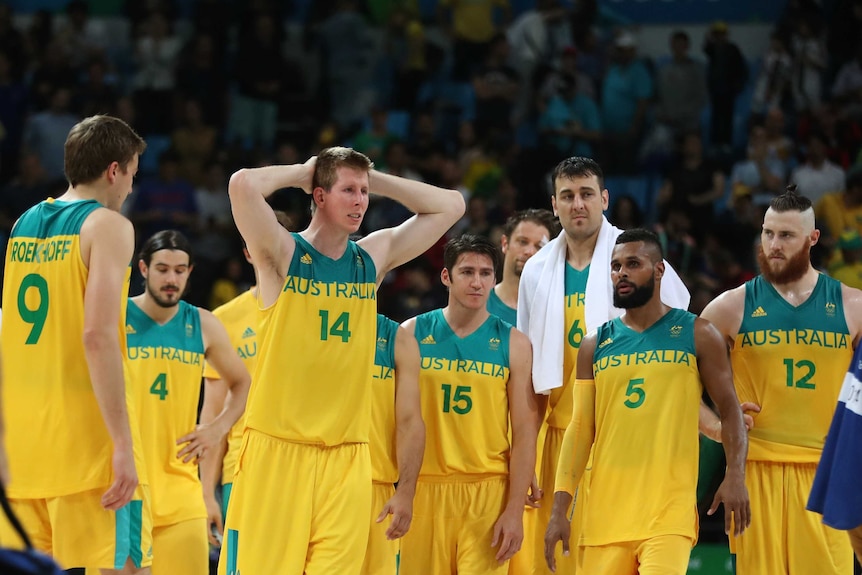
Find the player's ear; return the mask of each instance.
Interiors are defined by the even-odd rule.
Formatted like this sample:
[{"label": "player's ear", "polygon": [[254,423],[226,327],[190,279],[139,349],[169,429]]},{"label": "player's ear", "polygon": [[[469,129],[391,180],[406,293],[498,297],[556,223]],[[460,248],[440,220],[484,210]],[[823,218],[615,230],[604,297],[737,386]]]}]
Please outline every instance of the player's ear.
[{"label": "player's ear", "polygon": [[654,267],[655,279],[660,280],[663,276],[665,272],[665,264],[663,260],[657,262]]},{"label": "player's ear", "polygon": [[448,288],[451,284],[451,281],[448,269],[444,267],[441,271],[441,280],[444,285]]},{"label": "player's ear", "polygon": [[142,277],[146,278],[147,276],[148,267],[146,263],[145,263],[143,259],[139,259],[138,262],[139,272],[141,273]]}]

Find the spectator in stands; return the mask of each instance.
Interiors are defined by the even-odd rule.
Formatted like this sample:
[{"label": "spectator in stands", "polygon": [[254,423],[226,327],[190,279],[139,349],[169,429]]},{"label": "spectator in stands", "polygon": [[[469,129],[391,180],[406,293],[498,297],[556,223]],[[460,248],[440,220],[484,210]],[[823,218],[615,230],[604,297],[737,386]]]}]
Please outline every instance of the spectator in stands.
[{"label": "spectator in stands", "polygon": [[[12,9],[6,2],[0,5],[0,50],[6,54],[9,62],[11,76],[16,80],[21,80],[26,66],[27,54],[24,36],[15,26]],[[46,46],[45,42],[42,46]]]},{"label": "spectator in stands", "polygon": [[440,186],[441,174],[441,164],[446,153],[446,148],[437,135],[437,128],[434,113],[427,108],[414,113],[412,130],[407,143],[410,167],[421,175],[422,180]]},{"label": "spectator in stands", "polygon": [[198,101],[202,108],[205,121],[220,128],[225,126],[225,111],[227,107],[227,85],[224,61],[218,58],[219,52],[212,34],[202,32],[195,35],[184,48],[177,66],[176,85],[179,95],[185,98],[192,98]]},{"label": "spectator in stands", "polygon": [[[825,194],[815,206],[816,219],[824,235],[830,238],[839,238],[846,230],[854,230],[862,234],[862,167],[858,167],[849,171],[846,175],[843,191],[836,191]],[[805,189],[800,186],[800,191],[804,193]]]},{"label": "spectator in stands", "polygon": [[105,43],[107,36],[106,23],[102,20],[89,18],[89,4],[84,0],[73,0],[66,5],[66,19],[56,32],[55,39],[65,52],[70,63],[74,69],[81,70],[95,58],[104,57]]},{"label": "spectator in stands", "polygon": [[763,59],[758,76],[755,81],[751,106],[752,114],[756,116],[764,115],[768,109],[783,107],[790,95],[793,76],[793,59],[782,38],[777,32],[772,32],[769,48]]},{"label": "spectator in stands", "polygon": [[642,210],[631,196],[624,194],[615,198],[608,215],[608,220],[617,227],[623,230],[642,227],[644,220]]},{"label": "spectator in stands", "polygon": [[560,55],[557,67],[549,70],[542,80],[536,99],[535,105],[539,113],[543,112],[547,104],[552,97],[559,95],[564,84],[568,82],[570,78],[574,77],[577,92],[595,101],[596,97],[596,90],[592,79],[587,75],[578,69],[578,49],[572,45],[564,47]]},{"label": "spectator in stands", "polygon": [[680,30],[673,33],[670,38],[671,61],[658,70],[656,84],[656,101],[655,112],[657,122],[669,128],[674,136],[678,138],[689,132],[699,131],[701,113],[708,102],[707,97],[705,72],[702,65],[689,56],[690,38],[686,32]]},{"label": "spectator in stands", "polygon": [[377,169],[386,169],[386,164],[385,152],[390,143],[397,139],[396,135],[390,132],[388,128],[388,112],[384,107],[377,105],[372,109],[370,116],[370,124],[354,137],[351,147],[367,156],[374,162]]},{"label": "spectator in stands", "polygon": [[158,161],[159,165],[158,176],[142,181],[131,203],[129,217],[135,225],[135,230],[138,237],[146,238],[161,230],[170,229],[178,230],[192,240],[196,238],[195,230],[198,220],[198,210],[195,191],[191,183],[179,177],[179,158],[175,150],[169,149],[161,154]]},{"label": "spectator in stands", "polygon": [[18,169],[18,176],[0,190],[0,231],[7,237],[15,221],[28,209],[53,194],[61,193],[64,188],[61,182],[52,185],[41,166],[37,155],[32,153],[23,153],[20,159]]},{"label": "spectator in stands", "polygon": [[214,155],[216,151],[218,132],[215,127],[205,122],[200,104],[197,100],[189,98],[183,102],[183,115],[181,125],[171,134],[171,147],[176,151],[179,161],[179,175],[190,182],[195,186],[201,186],[204,182],[204,166]]},{"label": "spectator in stands", "polygon": [[832,95],[842,108],[842,115],[858,117],[862,115],[862,41],[858,41],[855,57],[842,65],[839,70],[832,87]]},{"label": "spectator in stands", "polygon": [[792,39],[792,50],[794,54],[793,83],[793,93],[796,112],[802,114],[807,114],[812,112],[820,106],[821,102],[822,75],[827,65],[827,59],[822,39],[815,34],[810,21],[806,19],[801,19],[796,22],[796,29]]},{"label": "spectator in stands", "polygon": [[815,206],[827,193],[843,191],[845,183],[845,175],[843,169],[828,160],[826,153],[827,149],[825,139],[820,133],[812,132],[808,137],[806,144],[806,162],[794,169],[790,177],[790,182],[798,186],[799,193],[810,199]]},{"label": "spectator in stands", "polygon": [[731,173],[731,185],[733,190],[737,190],[739,186],[744,186],[751,194],[755,204],[768,204],[772,197],[781,191],[784,186],[786,175],[784,164],[776,157],[772,157],[769,153],[766,131],[763,126],[755,124],[750,128],[747,152],[747,158],[734,164]]},{"label": "spectator in stands", "polygon": [[598,107],[592,99],[578,92],[575,76],[559,78],[559,92],[550,98],[538,121],[538,129],[545,146],[552,155],[555,162],[570,156],[594,157],[594,147],[601,142],[601,119]]},{"label": "spectator in stands", "polygon": [[706,37],[704,52],[708,59],[707,83],[712,108],[711,123],[711,143],[723,150],[728,150],[733,143],[733,122],[736,98],[743,90],[748,79],[748,69],[747,64],[738,46],[729,40],[728,25],[724,22],[720,21],[713,23]]},{"label": "spectator in stands", "polygon": [[0,182],[7,182],[17,166],[28,102],[28,90],[26,85],[14,77],[9,54],[0,47],[0,124],[2,128],[0,135]]},{"label": "spectator in stands", "polygon": [[793,141],[787,134],[786,116],[780,108],[770,108],[765,115],[763,123],[765,130],[767,146],[767,152],[770,158],[780,161],[786,174],[795,166],[794,152],[796,147]]},{"label": "spectator in stands", "polygon": [[48,180],[65,180],[64,163],[64,148],[66,137],[73,126],[78,122],[79,118],[69,111],[71,94],[70,89],[65,87],[57,87],[51,95],[49,108],[30,117],[25,124],[22,143],[26,151],[34,153],[38,157]]},{"label": "spectator in stands", "polygon": [[482,140],[491,137],[504,137],[511,138],[514,105],[523,86],[522,80],[508,63],[510,46],[504,34],[498,34],[490,41],[484,63],[475,71],[472,80],[476,104],[475,127],[478,138]]},{"label": "spectator in stands", "polygon": [[109,77],[107,62],[103,56],[94,56],[85,66],[83,83],[77,87],[73,100],[73,110],[81,117],[87,117],[98,114],[115,114],[115,104],[118,97],[118,91],[116,85],[116,77]]},{"label": "spectator in stands", "polygon": [[29,80],[31,105],[34,110],[41,111],[51,106],[51,101],[58,88],[72,89],[78,82],[78,77],[68,60],[67,56],[58,42],[52,40],[44,48],[43,54],[36,65]]},{"label": "spectator in stands", "polygon": [[601,121],[604,132],[604,139],[601,153],[603,170],[610,175],[625,175],[635,173],[637,150],[643,131],[648,102],[653,93],[653,82],[647,69],[637,57],[636,39],[628,32],[623,32],[615,40],[614,60],[607,72],[603,81],[601,98]]},{"label": "spectator in stands", "polygon": [[724,195],[726,178],[722,170],[704,156],[702,140],[698,132],[691,132],[683,137],[681,141],[679,163],[672,169],[659,194],[659,205],[666,209],[677,208],[686,212],[691,222],[692,233],[699,241],[712,229],[715,215],[715,206]]},{"label": "spectator in stands", "polygon": [[175,71],[182,45],[180,38],[172,31],[172,24],[163,12],[153,11],[142,24],[141,33],[135,44],[135,59],[137,70],[134,79],[134,87],[135,103],[141,126],[145,127],[145,134],[169,134],[173,126]]},{"label": "spectator in stands", "polygon": [[235,76],[237,80],[237,91],[232,103],[228,138],[246,147],[258,146],[269,152],[273,147],[277,132],[280,100],[285,92],[304,92],[305,86],[303,74],[299,67],[284,57],[277,29],[278,23],[271,14],[263,12],[254,17],[253,31],[243,36],[238,52],[235,67]]},{"label": "spectator in stands", "polygon": [[[438,21],[442,29],[447,30],[453,41],[453,58],[452,79],[458,82],[465,82],[471,79],[475,71],[473,67],[485,61],[487,52],[493,39],[499,32],[498,24],[504,29],[511,21],[511,8],[509,0],[441,0],[438,5]],[[496,17],[495,8],[499,10],[500,16]]]},{"label": "spectator in stands", "polygon": [[853,229],[845,231],[841,234],[837,242],[840,253],[840,262],[830,268],[829,275],[846,285],[858,289],[862,289],[862,238],[857,230]]}]

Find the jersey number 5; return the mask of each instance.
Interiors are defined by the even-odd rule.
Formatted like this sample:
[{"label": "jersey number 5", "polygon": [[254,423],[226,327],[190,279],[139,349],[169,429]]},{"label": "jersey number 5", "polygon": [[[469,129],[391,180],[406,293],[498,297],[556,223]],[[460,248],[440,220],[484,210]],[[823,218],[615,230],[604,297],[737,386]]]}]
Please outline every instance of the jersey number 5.
[{"label": "jersey number 5", "polygon": [[644,389],[642,387],[644,384],[644,378],[636,378],[629,381],[626,391],[627,400],[623,403],[626,407],[634,409],[639,407],[644,403],[646,394]]},{"label": "jersey number 5", "polygon": [[[49,305],[49,294],[47,281],[39,274],[32,273],[25,276],[22,281],[17,296],[17,306],[20,317],[24,322],[32,325],[30,332],[24,344],[31,345],[38,343],[46,322]],[[27,295],[30,288],[34,288],[38,294],[38,302],[35,307],[29,307]]]}]

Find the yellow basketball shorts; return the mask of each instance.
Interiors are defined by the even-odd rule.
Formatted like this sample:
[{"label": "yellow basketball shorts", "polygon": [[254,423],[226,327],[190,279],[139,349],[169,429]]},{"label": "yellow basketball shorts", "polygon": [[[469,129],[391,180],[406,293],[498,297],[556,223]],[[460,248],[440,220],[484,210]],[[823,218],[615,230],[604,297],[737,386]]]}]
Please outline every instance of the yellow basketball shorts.
[{"label": "yellow basketball shorts", "polygon": [[172,524],[153,528],[153,552],[152,575],[209,575],[209,544],[207,534],[207,518],[196,518]]},{"label": "yellow basketball shorts", "polygon": [[253,430],[246,430],[239,455],[225,526],[225,537],[220,554],[219,571],[221,575],[296,573],[315,575],[360,572],[365,555],[371,510],[371,473],[370,452],[367,444],[347,444],[329,447],[288,442]]},{"label": "yellow basketball shorts", "polygon": [[741,536],[730,538],[730,549],[736,556],[736,575],[760,575],[770,573],[833,575],[853,575],[853,553],[847,533],[835,530],[823,524],[821,515],[805,510],[816,470],[816,464],[803,464],[757,461],[748,461],[746,467],[746,482],[751,504],[751,525]]},{"label": "yellow basketball shorts", "polygon": [[386,532],[390,525],[391,517],[384,519],[380,524],[375,521],[387,501],[395,494],[394,484],[373,482],[372,487],[372,499],[370,527],[367,547],[361,574],[366,575],[395,575],[398,571],[398,556],[400,548],[400,540],[389,540],[386,536]]},{"label": "yellow basketball shorts", "polygon": [[582,572],[592,575],[686,575],[693,541],[688,537],[677,535],[663,535],[640,541],[617,543],[599,546],[584,546]]},{"label": "yellow basketball shorts", "polygon": [[506,575],[508,568],[508,562],[499,563],[495,557],[499,547],[491,547],[494,526],[505,506],[508,486],[508,476],[466,481],[435,482],[419,480],[414,503],[414,515],[411,528],[402,540],[401,549],[400,575],[455,575]]},{"label": "yellow basketball shorts", "polygon": [[[152,520],[149,487],[139,485],[136,489],[132,500],[121,509],[114,511],[103,509],[100,499],[108,487],[46,499],[14,499],[10,501],[13,509],[37,549],[53,557],[63,568],[120,569],[130,560],[137,568],[148,566],[152,564]],[[4,547],[21,548],[23,544],[10,525],[3,520],[0,524],[0,541]]]},{"label": "yellow basketball shorts", "polygon": [[[544,538],[551,515],[555,490],[555,478],[565,430],[549,427],[546,435],[544,447],[542,451],[542,465],[539,479],[543,495],[532,532],[532,540],[524,551],[531,553],[534,575],[551,575],[544,558]],[[569,509],[568,515],[571,519],[570,548],[570,555],[564,557],[561,544],[557,544],[555,554],[557,573],[572,575],[577,572],[583,560],[580,543],[587,489],[582,488],[589,482],[589,470],[581,481],[573,509]]]}]

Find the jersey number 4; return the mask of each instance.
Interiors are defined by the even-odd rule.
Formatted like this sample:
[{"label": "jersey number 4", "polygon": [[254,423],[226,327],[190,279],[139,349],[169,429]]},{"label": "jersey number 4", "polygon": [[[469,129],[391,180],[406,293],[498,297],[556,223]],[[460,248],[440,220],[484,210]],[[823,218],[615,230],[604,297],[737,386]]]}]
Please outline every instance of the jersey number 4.
[{"label": "jersey number 4", "polygon": [[158,396],[161,401],[165,400],[168,394],[167,383],[167,377],[166,373],[160,373],[156,378],[152,384],[150,388],[150,393]]}]

